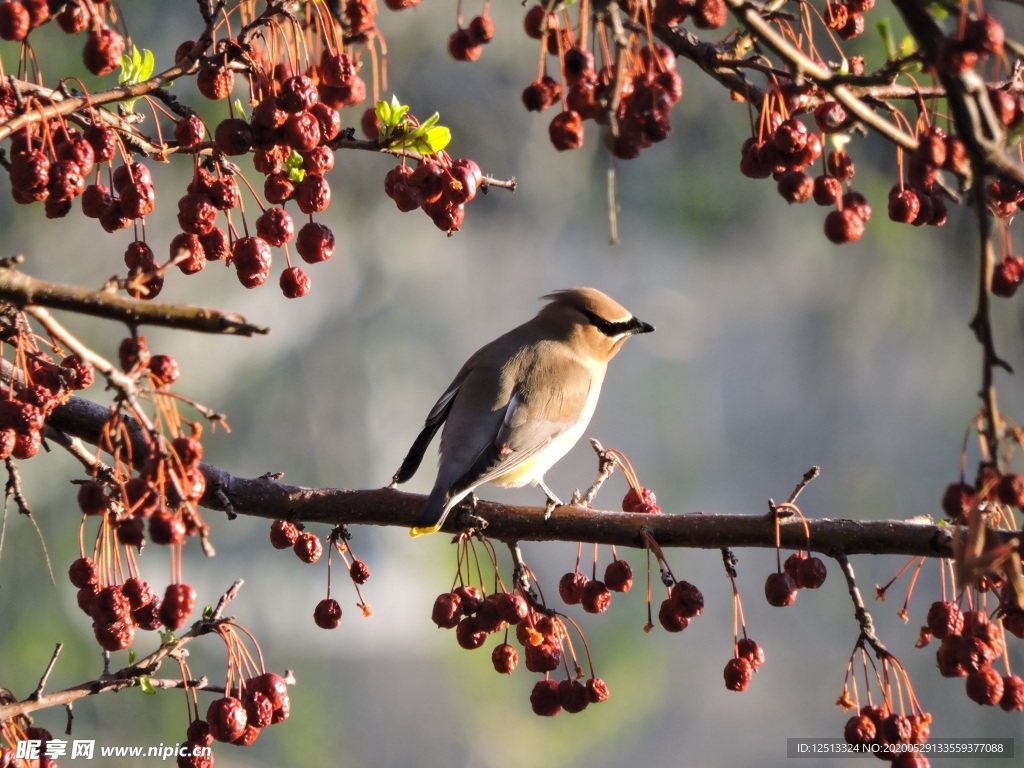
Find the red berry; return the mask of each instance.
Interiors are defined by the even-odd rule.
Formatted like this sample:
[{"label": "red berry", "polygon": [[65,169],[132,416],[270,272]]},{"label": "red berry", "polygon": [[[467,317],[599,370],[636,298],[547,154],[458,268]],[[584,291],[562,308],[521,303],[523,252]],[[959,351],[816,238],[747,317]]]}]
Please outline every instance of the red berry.
[{"label": "red berry", "polygon": [[462,615],[462,602],[460,596],[454,593],[443,593],[436,598],[432,611],[431,619],[440,628],[450,629],[455,627],[459,622]]},{"label": "red berry", "polygon": [[31,21],[28,9],[21,2],[8,2],[0,7],[0,39],[17,42],[21,42],[27,37],[31,27]]},{"label": "red berry", "polygon": [[687,628],[689,620],[682,612],[678,605],[673,602],[670,598],[666,598],[661,604],[659,608],[658,618],[660,623],[665,630],[671,632],[680,632]]},{"label": "red berry", "polygon": [[501,674],[510,674],[515,670],[518,665],[518,653],[514,647],[507,643],[502,643],[495,647],[491,656],[493,666],[496,671]]},{"label": "red berry", "polygon": [[543,679],[536,682],[530,694],[531,707],[534,713],[540,716],[555,716],[561,709],[558,683],[549,679]]},{"label": "red berry", "polygon": [[355,584],[364,584],[370,577],[370,571],[365,562],[358,559],[354,559],[349,569],[350,577]]},{"label": "red berry", "polygon": [[588,693],[584,683],[578,680],[571,680],[567,679],[561,681],[558,686],[559,694],[559,703],[565,711],[571,714],[579,713],[585,709],[589,703]]},{"label": "red berry", "polygon": [[754,668],[746,658],[732,658],[727,663],[723,672],[723,676],[725,681],[725,685],[728,690],[739,692],[746,690],[752,677]]},{"label": "red berry", "polygon": [[582,146],[584,138],[584,131],[580,114],[572,110],[568,110],[559,113],[552,120],[549,126],[549,137],[552,144],[558,151],[577,149]]},{"label": "red berry", "polygon": [[737,641],[737,656],[747,660],[755,671],[765,662],[765,655],[763,649],[753,640],[749,638],[742,638]]},{"label": "red berry", "polygon": [[275,549],[282,550],[293,547],[299,535],[298,528],[292,523],[286,520],[275,520],[272,524],[270,530],[270,540],[272,545]]},{"label": "red berry", "polygon": [[290,215],[283,208],[273,207],[265,210],[256,220],[256,230],[258,235],[271,245],[280,247],[294,239],[294,224]]},{"label": "red berry", "polygon": [[460,598],[463,613],[468,616],[475,614],[483,604],[484,599],[482,594],[479,589],[473,586],[459,586],[452,592]]},{"label": "red berry", "polygon": [[289,267],[282,271],[279,282],[283,295],[287,298],[299,298],[308,294],[311,286],[310,279],[303,269],[299,267]]},{"label": "red berry", "polygon": [[247,722],[247,716],[244,705],[239,699],[230,696],[216,699],[209,705],[206,715],[210,733],[216,741],[227,742],[232,742],[239,738],[245,730]]},{"label": "red berry", "polygon": [[604,576],[604,582],[612,591],[621,592],[627,592],[631,589],[633,581],[633,576],[632,569],[625,560],[615,559],[606,568]]},{"label": "red berry", "polygon": [[797,587],[793,578],[784,572],[773,572],[767,577],[765,585],[765,596],[770,605],[777,607],[789,606],[795,602],[797,594]]},{"label": "red berry", "polygon": [[271,255],[270,246],[263,239],[258,237],[249,236],[236,239],[232,247],[232,259],[240,282],[247,288],[253,288],[262,284],[268,279],[271,265]]},{"label": "red berry", "polygon": [[74,586],[79,589],[98,584],[98,575],[95,562],[91,558],[85,557],[76,559],[71,564],[68,571],[69,579]]},{"label": "red berry", "polygon": [[968,675],[966,682],[966,691],[969,698],[979,704],[992,706],[1000,703],[1004,693],[1004,685],[1002,676],[991,667],[984,667]]},{"label": "red berry", "polygon": [[297,538],[293,547],[298,558],[309,565],[318,561],[322,554],[323,549],[321,540],[313,533],[307,531],[301,533]]},{"label": "red berry", "polygon": [[577,571],[564,574],[560,579],[558,588],[561,599],[568,605],[574,605],[579,604],[582,598],[583,591],[589,581],[586,576]]},{"label": "red berry", "polygon": [[673,586],[669,598],[681,615],[686,618],[694,618],[702,612],[704,605],[703,593],[694,585],[686,581],[680,581]]},{"label": "red berry", "polygon": [[461,619],[456,626],[456,639],[461,648],[468,650],[472,650],[481,647],[486,641],[487,633],[481,630],[476,618],[471,616]]},{"label": "red berry", "polygon": [[799,588],[813,589],[817,589],[821,587],[826,579],[827,575],[826,567],[820,558],[812,556],[803,560],[797,567],[796,583]]},{"label": "red berry", "polygon": [[827,239],[836,244],[841,244],[858,240],[863,236],[865,227],[863,219],[852,209],[830,211],[824,221],[824,229]]},{"label": "red berry", "polygon": [[303,213],[311,214],[325,210],[330,203],[331,195],[330,187],[324,176],[308,173],[296,187],[294,198],[299,208]]},{"label": "red berry", "polygon": [[308,222],[299,230],[296,240],[296,249],[303,260],[311,264],[328,260],[334,254],[335,238],[331,229],[325,225],[314,222]]},{"label": "red berry", "polygon": [[334,598],[325,598],[318,603],[314,611],[314,621],[320,628],[327,629],[336,629],[340,624],[342,616],[342,610],[340,605]]},{"label": "red berry", "polygon": [[101,76],[108,74],[119,68],[124,48],[124,41],[121,34],[106,26],[93,29],[90,33],[83,49],[83,59],[86,66],[94,75]]},{"label": "red berry", "polygon": [[580,602],[585,611],[592,613],[602,613],[606,611],[610,605],[611,599],[611,592],[602,580],[590,580],[583,589]]},{"label": "red berry", "polygon": [[190,585],[182,583],[173,583],[167,586],[160,610],[160,617],[163,624],[171,630],[175,630],[182,627],[194,608],[196,597],[195,591]]}]

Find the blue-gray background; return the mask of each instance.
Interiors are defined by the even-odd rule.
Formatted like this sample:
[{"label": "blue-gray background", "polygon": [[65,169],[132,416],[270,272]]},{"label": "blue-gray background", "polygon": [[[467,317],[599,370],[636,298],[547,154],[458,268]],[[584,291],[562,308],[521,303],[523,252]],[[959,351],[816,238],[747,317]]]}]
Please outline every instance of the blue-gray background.
[{"label": "blue-gray background", "polygon": [[[475,158],[489,175],[518,178],[519,192],[496,190],[471,202],[463,231],[448,240],[420,213],[400,214],[380,190],[390,159],[357,152],[341,153],[330,177],[334,198],[325,220],[339,238],[334,260],[310,269],[314,289],[303,301],[285,301],[273,285],[245,292],[220,264],[193,278],[171,275],[162,298],[234,310],[274,329],[265,339],[210,338],[147,328],[151,349],[178,357],[183,367],[179,390],[228,415],[233,431],[206,438],[206,459],[241,476],[281,470],[290,483],[366,488],[386,484],[436,397],[469,352],[536,312],[538,295],[574,284],[599,286],[659,330],[630,344],[614,362],[589,434],[628,454],[667,512],[764,513],[768,498],[784,499],[806,468],[819,463],[823,474],[800,499],[806,515],[871,519],[936,514],[944,485],[957,477],[962,439],[979,404],[980,351],[967,327],[975,301],[974,237],[969,214],[954,212],[943,230],[917,230],[887,222],[883,202],[897,171],[893,148],[858,138],[851,147],[859,167],[853,186],[869,196],[876,213],[862,242],[837,249],[821,235],[822,208],[786,206],[769,181],[751,181],[738,173],[739,148],[749,127],[747,111],[682,61],[685,95],[672,112],[674,135],[635,161],[617,164],[621,245],[609,246],[605,186],[608,160],[591,125],[584,150],[558,155],[547,142],[548,114],[525,114],[518,95],[536,72],[536,51],[521,31],[519,5],[492,9],[498,34],[475,65],[452,62],[444,51],[455,7],[432,1],[402,15],[381,11],[389,48],[388,87],[422,117],[437,109],[454,133],[450,154]],[[334,580],[346,617],[334,633],[315,628],[310,613],[324,591],[324,564],[308,567],[267,545],[267,523],[208,514],[219,556],[209,561],[189,545],[184,574],[209,604],[238,576],[247,581],[231,612],[259,638],[271,668],[295,670],[291,720],[265,732],[251,749],[218,746],[216,764],[386,766],[643,765],[783,765],[787,737],[840,737],[846,715],[834,706],[857,631],[845,588],[833,566],[826,585],[783,611],[764,604],[762,583],[775,561],[771,551],[739,551],[747,631],[764,646],[768,661],[742,696],[725,690],[720,671],[731,654],[732,607],[718,552],[671,551],[673,570],[703,588],[707,609],[684,634],[646,633],[642,586],[598,618],[578,615],[612,699],[579,715],[537,719],[527,701],[535,677],[522,669],[507,679],[491,672],[487,649],[468,653],[428,621],[432,599],[452,582],[455,550],[441,537],[411,541],[404,530],[356,529],[353,545],[374,572],[364,591],[375,615],[362,619],[345,579]],[[58,576],[53,588],[31,526],[9,510],[0,569],[0,683],[24,697],[33,689],[57,641],[66,648],[48,684],[51,690],[98,675],[100,656],[63,573],[75,550],[74,463],[57,451],[24,464],[28,491]],[[897,617],[906,582],[873,608],[881,636],[907,667],[937,736],[1020,736],[1022,716],[979,707],[965,698],[962,682],[939,679],[932,651],[912,648],[925,611],[938,589],[938,565],[928,563],[905,624]],[[128,234],[107,235],[77,213],[55,225],[37,208],[18,208],[4,192],[0,204],[7,253],[23,252],[33,275],[97,286],[120,269]],[[181,694],[129,691],[77,703],[74,734],[106,745],[174,743],[184,738],[185,708]],[[195,36],[194,4],[123,3],[135,39],[166,64],[179,41]],[[155,164],[158,206],[147,232],[159,253],[173,232],[175,204],[189,169]],[[995,303],[998,349],[1015,367],[1024,367],[1020,299]],[[524,551],[550,592],[576,556],[572,545],[528,544]],[[561,495],[593,478],[594,455],[582,444],[547,477]],[[858,557],[853,561],[867,596],[903,564],[899,559]],[[215,679],[223,673],[224,649],[211,640],[190,646],[192,668]],[[101,354],[114,355],[119,337],[96,323],[67,319]],[[45,60],[48,83],[59,74],[62,54],[76,61],[78,42],[47,28],[33,36],[69,46]],[[1024,408],[1018,380],[999,376],[1001,403],[1011,419]],[[163,585],[168,577],[167,554],[153,546],[142,557],[146,575]],[[539,490],[485,493],[485,497],[540,504]],[[625,487],[617,476],[598,501],[614,508]],[[64,729],[64,712],[50,711],[38,720],[56,733]],[[422,493],[432,482],[429,460],[408,488]],[[225,104],[203,104],[209,122],[227,115]],[[1020,643],[1010,646],[1016,671],[1024,669]],[[641,583],[644,558],[627,552]],[[13,72],[13,46],[0,49]],[[139,635],[140,653],[156,638]]]}]

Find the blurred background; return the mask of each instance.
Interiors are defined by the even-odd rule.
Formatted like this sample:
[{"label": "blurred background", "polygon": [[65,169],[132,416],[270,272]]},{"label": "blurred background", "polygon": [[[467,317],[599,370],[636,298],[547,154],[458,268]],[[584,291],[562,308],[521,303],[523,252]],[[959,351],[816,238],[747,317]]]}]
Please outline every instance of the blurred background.
[{"label": "blurred background", "polygon": [[[590,284],[609,293],[659,331],[631,342],[613,363],[588,434],[626,453],[667,514],[706,512],[764,514],[769,498],[784,499],[811,464],[823,470],[799,500],[807,516],[871,519],[937,515],[943,487],[958,478],[961,444],[979,405],[980,350],[967,326],[975,303],[975,239],[970,212],[954,210],[943,229],[914,229],[887,221],[884,199],[897,174],[894,149],[857,137],[855,186],[876,211],[861,242],[837,248],[822,235],[823,208],[787,206],[768,181],[751,181],[738,173],[740,145],[749,134],[747,111],[681,59],[685,95],[672,111],[674,134],[633,161],[616,163],[620,244],[610,246],[606,197],[607,156],[591,124],[582,150],[559,155],[546,140],[550,116],[526,113],[518,96],[536,74],[536,47],[522,32],[518,4],[490,8],[498,33],[475,64],[453,62],[445,51],[455,6],[432,2],[398,14],[383,10],[379,24],[388,42],[388,89],[422,118],[437,110],[454,135],[449,154],[474,158],[492,176],[518,179],[518,192],[493,191],[470,202],[462,231],[448,239],[420,212],[401,214],[381,190],[391,159],[360,152],[339,153],[331,181],[334,200],[324,217],[339,241],[333,260],[309,268],[313,290],[305,299],[286,301],[273,283],[249,292],[219,263],[196,276],[170,275],[161,299],[232,310],[273,329],[267,338],[216,338],[145,328],[151,350],[177,356],[184,372],[176,389],[227,415],[231,433],[218,430],[204,439],[207,461],[241,476],[281,471],[289,483],[354,488],[384,486],[398,466],[432,404],[470,352],[538,311],[538,296],[562,287]],[[858,630],[845,586],[832,563],[825,586],[781,610],[766,605],[761,585],[776,561],[772,551],[737,551],[747,629],[768,658],[743,695],[725,690],[721,671],[733,652],[730,591],[718,551],[670,551],[672,570],[703,589],[707,609],[683,634],[645,633],[644,556],[620,551],[635,569],[637,586],[598,618],[568,609],[581,625],[611,700],[577,715],[534,717],[527,698],[536,677],[522,668],[506,679],[491,670],[490,648],[467,652],[428,619],[434,598],[452,585],[456,552],[445,537],[411,540],[404,529],[355,528],[352,545],[374,574],[363,590],[374,616],[363,619],[343,571],[331,582],[346,614],[336,632],[316,628],[311,612],[326,590],[325,560],[312,567],[267,545],[268,522],[207,513],[218,557],[186,547],[185,576],[209,605],[238,577],[247,583],[229,611],[258,637],[270,669],[295,672],[291,717],[247,749],[218,745],[216,765],[511,766],[536,761],[563,766],[784,765],[787,737],[841,738],[847,715],[835,705]],[[99,675],[102,660],[64,571],[76,554],[75,463],[58,451],[22,465],[28,492],[53,565],[55,587],[31,524],[8,509],[0,557],[0,682],[22,698],[34,689],[57,641],[66,645],[47,687],[56,690]],[[912,647],[940,582],[937,563],[925,564],[906,625],[897,617],[907,580],[871,606],[881,638],[907,667],[922,705],[933,714],[932,735],[948,737],[1020,736],[1022,717],[968,701],[961,681],[939,678],[932,648]],[[0,211],[6,254],[25,253],[31,275],[97,287],[119,271],[130,233],[107,235],[77,212],[54,224],[39,206],[20,208],[3,192]],[[130,691],[80,701],[74,708],[74,738],[96,738],[99,745],[178,743],[188,723],[182,694]],[[198,28],[194,4],[122,3],[136,43],[154,50],[159,70]],[[175,203],[192,171],[179,162],[153,167],[158,207],[146,234],[159,256],[175,230]],[[549,597],[576,559],[574,545],[530,543],[523,548]],[[1024,365],[1024,316],[1019,299],[994,305],[999,353],[1018,368]],[[54,29],[41,29],[38,39],[47,81],[80,69],[77,46]],[[583,442],[546,479],[560,496],[591,482],[597,465]],[[904,563],[898,558],[856,557],[853,562],[866,598]],[[114,355],[123,330],[67,316],[65,321],[101,354]],[[215,680],[224,674],[224,649],[213,639],[189,645],[191,669]],[[1024,405],[1019,380],[1000,374],[1000,406],[1019,422]],[[152,546],[141,557],[145,574],[163,586],[169,573],[166,553]],[[484,498],[542,504],[540,489],[488,490]],[[598,506],[617,508],[626,484],[617,474],[598,496]],[[65,712],[47,711],[37,721],[58,735],[65,728]],[[433,481],[431,460],[407,487],[425,493]],[[198,103],[209,125],[226,116],[226,104]],[[1022,646],[1016,642],[1009,658],[1018,675],[1024,668]],[[140,632],[134,645],[142,655],[159,641]],[[196,96],[190,81],[173,88],[186,102]],[[8,73],[15,68],[9,44],[1,50]],[[99,384],[85,394],[104,400]]]}]

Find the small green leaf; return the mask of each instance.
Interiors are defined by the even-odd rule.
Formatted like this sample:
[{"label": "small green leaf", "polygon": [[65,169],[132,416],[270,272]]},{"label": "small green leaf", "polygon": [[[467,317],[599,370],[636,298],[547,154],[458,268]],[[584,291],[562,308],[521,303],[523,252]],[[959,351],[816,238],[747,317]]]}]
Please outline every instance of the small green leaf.
[{"label": "small green leaf", "polygon": [[214,609],[212,605],[207,605],[203,608],[202,615],[203,619],[209,620],[213,617],[213,613]]},{"label": "small green leaf", "polygon": [[437,124],[439,119],[439,113],[435,112],[435,113],[425,120],[419,127],[420,132],[423,133],[427,132]]},{"label": "small green leaf", "polygon": [[452,136],[449,128],[442,126],[436,126],[425,132],[424,143],[428,146],[430,154],[435,154],[441,151],[450,143]]},{"label": "small green leaf", "polygon": [[876,28],[882,40],[884,46],[886,50],[888,59],[892,60],[896,58],[896,49],[891,28],[891,22],[888,16],[876,22]]},{"label": "small green leaf", "polygon": [[390,127],[391,113],[391,107],[386,101],[380,100],[376,102],[375,110],[377,118],[385,128]]},{"label": "small green leaf", "polygon": [[142,60],[141,66],[139,70],[140,81],[148,80],[153,74],[155,67],[155,58],[153,54],[149,49],[145,49]]},{"label": "small green leaf", "polygon": [[134,664],[136,658],[136,654],[133,648],[129,648],[128,653],[128,661],[130,665]]},{"label": "small green leaf", "polygon": [[140,686],[144,694],[149,695],[155,695],[157,691],[153,685],[150,676],[140,677]]},{"label": "small green leaf", "polygon": [[236,112],[241,119],[248,119],[245,112],[243,105],[240,99],[236,98],[234,104],[234,108]]},{"label": "small green leaf", "polygon": [[175,635],[173,630],[160,630],[159,635],[161,642],[161,644],[166,645],[173,643],[175,640]]}]

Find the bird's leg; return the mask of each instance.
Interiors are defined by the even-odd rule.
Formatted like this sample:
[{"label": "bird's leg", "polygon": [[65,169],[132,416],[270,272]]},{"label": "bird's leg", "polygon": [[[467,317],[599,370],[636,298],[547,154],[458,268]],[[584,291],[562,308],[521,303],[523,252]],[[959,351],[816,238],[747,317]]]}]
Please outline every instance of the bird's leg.
[{"label": "bird's leg", "polygon": [[477,506],[477,498],[474,492],[470,491],[466,496],[471,510],[461,512],[459,520],[460,527],[464,530],[472,532],[483,531],[488,525],[487,520],[476,514]]},{"label": "bird's leg", "polygon": [[547,497],[547,501],[545,507],[544,519],[548,520],[551,516],[555,508],[559,506],[564,506],[563,502],[549,489],[542,478],[537,481],[537,483],[544,491]]}]

